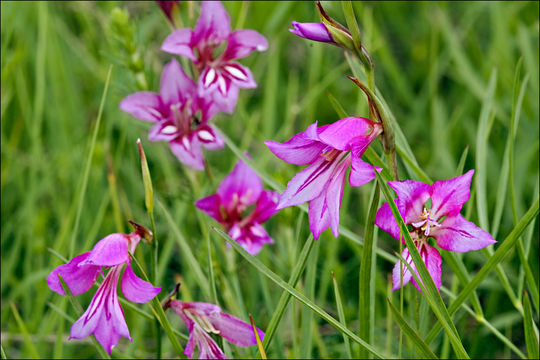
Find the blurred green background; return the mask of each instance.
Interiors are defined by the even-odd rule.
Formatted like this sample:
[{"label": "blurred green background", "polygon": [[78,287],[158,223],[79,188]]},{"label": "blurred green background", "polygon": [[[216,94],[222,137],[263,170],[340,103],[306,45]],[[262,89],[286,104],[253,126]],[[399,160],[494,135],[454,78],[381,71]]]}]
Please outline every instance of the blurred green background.
[{"label": "blurred green background", "polygon": [[[214,223],[198,215],[192,202],[211,193],[238,160],[228,148],[205,153],[213,175],[191,171],[178,162],[165,143],[147,141],[148,125],[119,110],[118,102],[146,82],[150,91],[158,91],[161,70],[172,56],[159,50],[171,29],[155,2],[1,2],[1,325],[2,347],[8,357],[39,357],[90,358],[99,356],[89,339],[67,341],[72,318],[77,317],[69,301],[46,288],[45,276],[62,262],[53,252],[67,258],[92,248],[93,244],[111,232],[129,232],[128,218],[148,225],[136,141],[142,139],[154,183],[155,193],[172,218],[156,206],[157,235],[160,239],[159,285],[163,287],[162,298],[182,278],[181,299],[212,302],[193,269],[193,261],[178,245],[188,246],[205,276],[210,276],[204,226]],[[520,80],[528,74],[514,145],[514,187],[516,213],[519,219],[538,196],[539,156],[539,2],[353,2],[363,41],[375,64],[375,81],[397,120],[421,168],[435,180],[457,176],[458,164],[463,157],[465,171],[483,165],[486,220],[479,220],[476,181],[471,201],[463,208],[467,218],[490,231],[499,242],[505,238],[514,226],[508,181],[508,142],[517,59],[523,58]],[[259,88],[241,91],[234,114],[218,114],[215,124],[254,159],[260,168],[283,185],[301,168],[278,160],[262,143],[266,140],[284,141],[316,120],[322,125],[339,120],[326,94],[331,93],[351,115],[368,117],[368,105],[360,90],[344,76],[353,74],[340,48],[301,39],[288,31],[291,21],[318,22],[317,10],[312,2],[225,2],[233,28],[253,28],[269,38],[269,49],[240,61],[251,68]],[[357,329],[358,281],[361,247],[342,236],[335,240],[328,230],[318,242],[298,289],[337,318],[330,270],[339,284],[349,328]],[[215,277],[221,308],[245,320],[250,312],[264,330],[282,292],[237,255],[212,233]],[[293,300],[268,354],[272,357],[346,357],[341,334]],[[265,247],[258,258],[286,280],[309,233],[306,214],[290,207],[275,215],[265,226],[276,245]],[[523,319],[493,271],[477,290],[487,320],[524,352]],[[388,278],[394,265],[378,257],[375,275],[376,286],[373,345],[387,354],[397,354],[398,329],[389,317],[386,303]],[[470,357],[477,358],[518,356],[462,310],[453,318]],[[112,357],[153,357],[155,344],[149,321],[123,306],[134,343],[122,338]],[[361,188],[345,187],[340,223],[362,237],[373,183]],[[417,324],[423,335],[435,321],[420,294],[410,285],[405,290],[405,316],[414,324],[418,313],[430,314]],[[87,179],[83,177],[99,107],[110,63],[112,75]],[[520,298],[523,276],[517,254],[513,253],[501,264],[511,286]],[[538,284],[538,222],[522,236],[534,276]],[[490,77],[496,73],[496,89],[486,128],[479,120]],[[184,26],[193,26],[199,14],[199,4],[181,2],[180,15]],[[479,251],[462,256],[468,270],[473,273],[487,261]],[[463,286],[443,263],[443,286],[457,290]],[[397,250],[397,242],[379,231],[377,246],[391,253]],[[339,2],[322,2],[328,14],[346,24]],[[439,353],[454,356],[441,334],[431,347]],[[417,178],[401,160],[399,166],[401,179]],[[243,358],[257,355],[255,347],[231,353]],[[89,303],[92,291],[77,297],[84,307]],[[141,245],[137,256],[143,261],[151,252]],[[167,339],[163,339],[165,357],[174,355]],[[169,314],[172,324],[187,334],[181,322]],[[414,351],[405,343],[402,356],[414,356]],[[380,143],[373,146],[381,154]]]}]

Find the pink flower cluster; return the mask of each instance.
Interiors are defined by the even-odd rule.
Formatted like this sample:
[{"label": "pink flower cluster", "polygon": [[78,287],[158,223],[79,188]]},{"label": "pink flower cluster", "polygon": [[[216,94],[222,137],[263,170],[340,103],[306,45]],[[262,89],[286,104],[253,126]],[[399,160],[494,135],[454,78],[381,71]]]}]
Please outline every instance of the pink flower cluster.
[{"label": "pink flower cluster", "polygon": [[[201,14],[194,29],[185,28],[177,30],[167,37],[162,46],[163,51],[191,59],[199,75],[196,82],[186,74],[175,59],[165,66],[161,77],[160,94],[144,91],[127,96],[120,104],[120,108],[138,119],[154,123],[148,137],[152,141],[168,141],[174,155],[183,163],[197,170],[204,170],[203,147],[212,150],[221,149],[224,145],[223,141],[215,131],[209,120],[219,111],[231,113],[235,108],[240,88],[255,88],[256,84],[249,69],[234,61],[247,56],[255,50],[264,51],[268,46],[267,39],[254,30],[241,30],[231,31],[229,16],[219,1],[209,1],[201,3]],[[165,12],[169,18],[168,5]],[[223,46],[223,51],[218,53]]]}]

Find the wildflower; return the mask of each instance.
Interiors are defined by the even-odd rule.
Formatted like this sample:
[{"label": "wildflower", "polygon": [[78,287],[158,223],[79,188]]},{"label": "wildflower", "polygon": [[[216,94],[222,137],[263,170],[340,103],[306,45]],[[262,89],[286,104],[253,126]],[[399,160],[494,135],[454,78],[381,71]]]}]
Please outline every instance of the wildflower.
[{"label": "wildflower", "polygon": [[[278,199],[278,193],[263,189],[262,183],[258,175],[243,162],[239,161],[232,172],[224,179],[218,188],[217,193],[197,201],[196,206],[221,223],[232,238],[251,254],[256,255],[265,243],[274,243],[272,239],[261,225],[277,212],[276,207]],[[254,209],[249,212],[250,206]]]},{"label": "wildflower", "polygon": [[[235,345],[244,347],[256,345],[256,339],[253,329],[251,325],[231,315],[222,312],[219,306],[212,304],[200,302],[184,302],[172,299],[168,302],[167,306],[171,307],[175,312],[181,318],[188,328],[189,334],[189,338],[184,353],[187,357],[192,358],[194,349],[197,345],[200,359],[226,359],[227,357],[208,333],[218,335]],[[263,339],[264,333],[258,328],[259,338]]]},{"label": "wildflower", "polygon": [[208,121],[218,110],[209,98],[198,96],[195,82],[185,74],[177,61],[174,59],[164,67],[161,79],[160,94],[144,91],[130,95],[122,100],[120,104],[121,109],[131,114],[138,119],[155,123],[150,132],[148,138],[152,141],[168,141],[172,152],[181,162],[195,169],[204,170],[204,162],[202,147],[212,150],[218,149],[224,146],[223,140],[219,137]]},{"label": "wildflower", "polygon": [[309,201],[309,218],[310,228],[316,240],[325,229],[330,227],[335,238],[339,233],[339,212],[344,186],[346,169],[351,165],[349,180],[350,186],[362,186],[376,177],[373,166],[361,160],[361,156],[376,136],[382,132],[381,124],[361,117],[347,117],[332,124],[317,128],[317,123],[312,124],[303,132],[293,136],[289,141],[282,143],[268,141],[264,142],[276,156],[285,161],[292,164],[309,166],[297,174],[288,184],[286,189],[280,198],[277,209],[300,204]]},{"label": "wildflower", "polygon": [[[429,239],[433,239],[440,249],[457,252],[464,252],[481,249],[496,242],[489,233],[479,228],[473,223],[466,220],[460,213],[462,206],[470,199],[470,185],[474,170],[470,170],[463,175],[452,179],[437,181],[432,185],[410,180],[402,181],[388,181],[388,185],[396,191],[398,197],[395,201],[405,223],[410,229],[410,234],[435,284],[440,292],[441,280],[441,257],[439,251],[429,243]],[[403,238],[388,204],[387,202],[378,210],[375,221],[376,225],[397,239]],[[416,289],[421,290],[407,267],[398,261],[393,270],[393,291],[401,287],[401,273],[403,286],[411,280]],[[417,273],[417,271],[407,248],[404,248],[402,256]]]},{"label": "wildflower", "polygon": [[[130,266],[130,252],[132,255],[141,238],[140,233],[134,232],[130,234],[113,233],[107,236],[98,242],[91,251],[78,255],[65,264],[59,266],[52,271],[47,278],[49,288],[59,294],[66,295],[58,276],[61,276],[74,296],[85,292],[91,288],[100,273],[103,274],[102,267],[110,268],[109,269],[86,311],[71,327],[70,339],[81,339],[92,334],[110,355],[113,347],[119,342],[121,337],[125,337],[132,341],[117,294],[117,286],[120,278],[122,292],[127,299],[133,302],[140,303],[148,302],[158,294],[161,288],[155,288],[149,283],[137,277]],[[125,269],[122,273],[125,264]]]},{"label": "wildflower", "polygon": [[[201,6],[201,13],[194,30],[187,28],[179,29],[168,36],[162,45],[162,50],[174,54],[187,57],[194,61],[200,75],[198,82],[199,90],[205,94],[211,94],[215,102],[220,106],[220,110],[230,113],[235,107],[239,88],[255,88],[256,84],[253,78],[251,71],[233,60],[245,57],[255,50],[262,51],[266,50],[268,46],[267,40],[259,33],[253,30],[242,29],[231,32],[229,16],[219,1],[204,1]],[[226,47],[220,54],[218,50]]]}]

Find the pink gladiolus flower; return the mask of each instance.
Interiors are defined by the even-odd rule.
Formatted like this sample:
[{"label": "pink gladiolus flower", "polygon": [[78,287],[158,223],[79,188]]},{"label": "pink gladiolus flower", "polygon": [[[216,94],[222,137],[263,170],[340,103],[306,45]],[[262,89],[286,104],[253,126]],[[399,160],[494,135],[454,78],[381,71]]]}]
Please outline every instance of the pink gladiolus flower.
[{"label": "pink gladiolus flower", "polygon": [[319,238],[320,234],[329,227],[336,238],[339,233],[339,212],[344,186],[346,171],[350,164],[351,168],[349,179],[350,186],[361,186],[375,178],[374,168],[381,170],[361,160],[361,156],[376,136],[382,132],[382,125],[360,117],[347,117],[332,124],[317,128],[317,123],[310,125],[305,131],[294,136],[288,141],[284,143],[269,141],[264,142],[276,156],[285,161],[292,164],[309,166],[297,174],[288,184],[286,189],[280,198],[277,209],[300,204],[309,201],[309,218],[310,228],[315,239]]},{"label": "pink gladiolus flower", "polygon": [[[261,224],[277,212],[276,207],[279,194],[272,191],[264,190],[260,178],[244,162],[239,161],[232,172],[222,181],[216,194],[201,199],[196,202],[196,206],[221,223],[232,238],[251,254],[256,255],[265,243],[273,243],[273,239],[268,234]],[[246,210],[253,204],[255,208],[247,215]]]},{"label": "pink gladiolus flower", "polygon": [[[168,36],[162,45],[162,50],[174,54],[187,57],[194,61],[200,73],[199,82],[199,90],[205,94],[211,94],[215,102],[220,106],[220,110],[230,113],[235,107],[239,88],[255,88],[256,84],[253,78],[251,71],[233,60],[245,57],[255,50],[262,51],[267,50],[268,44],[264,36],[253,30],[242,29],[231,32],[229,16],[219,1],[202,2],[201,13],[194,30],[187,28],[179,29]],[[226,42],[226,49],[221,53],[216,55],[215,50]]]},{"label": "pink gladiolus flower", "polygon": [[[218,335],[235,345],[244,347],[256,345],[256,339],[253,329],[251,325],[231,315],[222,312],[219,306],[212,304],[200,302],[182,302],[178,300],[170,300],[168,304],[180,317],[189,329],[189,339],[185,349],[184,354],[192,359],[195,346],[198,347],[199,355],[199,359],[225,359],[227,358],[217,344],[207,333],[210,333]],[[260,339],[264,339],[264,332],[257,328]]]},{"label": "pink gladiolus flower", "polygon": [[[120,277],[122,292],[127,299],[133,302],[140,303],[148,302],[158,294],[161,288],[155,288],[149,283],[137,277],[131,267],[129,253],[133,253],[141,238],[138,232],[128,234],[117,233],[109,235],[98,242],[91,251],[78,255],[65,264],[59,266],[52,271],[47,278],[49,288],[61,295],[65,294],[58,275],[60,275],[73,294],[77,295],[85,292],[91,288],[100,273],[102,274],[102,267],[108,267],[109,270],[95,294],[87,310],[73,325],[71,329],[70,339],[81,339],[92,334],[109,354],[122,336],[131,339],[124,315],[117,296],[117,287]],[[122,276],[124,265],[125,269]]]},{"label": "pink gladiolus flower", "polygon": [[[469,200],[470,194],[470,185],[474,170],[470,170],[462,176],[447,180],[437,181],[432,185],[410,180],[402,181],[388,181],[389,186],[393,188],[397,194],[396,204],[406,224],[412,228],[410,234],[435,284],[440,292],[441,280],[441,257],[439,251],[428,243],[428,238],[433,238],[440,248],[448,251],[463,252],[481,249],[496,242],[490,234],[465,219],[460,214],[463,204]],[[388,204],[386,202],[378,211],[375,221],[376,225],[397,239],[400,240],[400,231]],[[416,288],[420,290],[418,285],[407,267],[398,261],[393,270],[393,291],[401,287],[400,273],[402,273],[404,285],[411,281]],[[415,266],[407,248],[404,248],[402,256],[416,272]]]},{"label": "pink gladiolus flower", "polygon": [[289,29],[290,32],[301,37],[311,40],[320,42],[335,43],[325,24],[321,23],[301,23],[294,21],[292,23],[293,29]]},{"label": "pink gladiolus flower", "polygon": [[174,59],[164,67],[161,79],[160,94],[144,91],[130,95],[122,100],[120,104],[121,109],[131,114],[138,119],[155,123],[148,136],[151,141],[168,141],[172,152],[181,162],[195,169],[204,170],[204,160],[202,150],[203,146],[211,150],[222,148],[224,143],[211,126],[208,121],[218,110],[209,99],[199,96],[194,81],[185,74],[177,61]]}]

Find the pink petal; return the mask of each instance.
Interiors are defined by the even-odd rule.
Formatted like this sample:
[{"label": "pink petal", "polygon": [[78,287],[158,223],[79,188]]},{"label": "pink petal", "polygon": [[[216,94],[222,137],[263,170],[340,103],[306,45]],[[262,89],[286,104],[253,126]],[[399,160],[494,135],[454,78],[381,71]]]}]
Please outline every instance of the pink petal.
[{"label": "pink petal", "polygon": [[349,150],[353,144],[357,147],[362,148],[366,148],[371,142],[380,132],[380,124],[375,123],[368,119],[357,117],[348,117],[331,124],[323,131],[319,135],[320,140],[333,148],[344,151]]},{"label": "pink petal", "polygon": [[438,246],[445,250],[457,252],[465,252],[480,249],[495,243],[496,242],[489,233],[478,227],[473,223],[468,221],[459,214],[455,216],[449,216],[443,220],[440,227],[434,227],[430,234],[435,238]]},{"label": "pink petal", "polygon": [[162,112],[163,106],[161,98],[158,94],[152,92],[144,91],[131,94],[122,100],[119,105],[120,109],[131,114],[138,119],[151,122],[157,122],[163,119],[163,115]]},{"label": "pink petal", "polygon": [[397,203],[405,223],[409,224],[418,220],[423,212],[424,206],[430,195],[430,185],[421,182],[409,180],[403,181],[389,181],[388,185],[394,189],[398,197]]},{"label": "pink petal", "polygon": [[73,258],[66,264],[61,265],[55,268],[49,275],[46,280],[50,289],[61,295],[65,295],[64,290],[59,280],[58,275],[60,275],[72,293],[76,295],[83,293],[90,289],[94,283],[100,271],[100,266],[89,265],[83,266],[79,266],[80,263],[87,259],[91,252],[87,252]]},{"label": "pink petal", "polygon": [[[196,170],[204,170],[204,159],[201,144],[196,137],[188,138],[184,136],[184,137],[176,139],[170,142],[169,142],[171,150],[176,157],[184,164]],[[185,140],[186,144],[183,144]]]},{"label": "pink petal", "polygon": [[124,263],[129,260],[128,249],[128,238],[126,234],[114,233],[107,236],[101,240],[95,245],[87,259],[85,261],[81,262],[79,266],[87,265],[108,266],[112,266]]},{"label": "pink petal", "polygon": [[262,182],[257,174],[241,160],[239,160],[234,169],[230,174],[226,176],[219,186],[217,193],[219,196],[223,205],[230,211],[240,205],[246,206],[254,203],[258,199],[263,188]]},{"label": "pink petal", "polygon": [[[220,331],[220,336],[221,336],[230,342],[235,345],[244,347],[256,345],[256,339],[251,324],[243,321],[229,314],[221,312],[222,313],[215,313],[210,316],[208,320],[213,326],[215,328]],[[261,342],[264,337],[264,332],[257,328]]]},{"label": "pink petal", "polygon": [[213,218],[219,222],[224,222],[222,217],[220,208],[221,202],[220,198],[218,194],[213,195],[209,196],[199,200],[195,203],[196,207],[203,211]]},{"label": "pink petal", "polygon": [[83,315],[72,325],[70,338],[80,339],[93,334],[96,338],[110,355],[113,348],[118,342],[122,336],[126,337],[131,341],[129,331],[125,322],[123,311],[119,303],[116,291],[117,283],[121,268],[116,268],[111,269],[103,282],[98,289],[92,300],[90,305]]},{"label": "pink petal", "polygon": [[470,186],[474,170],[471,170],[461,176],[447,180],[437,181],[432,185],[432,210],[433,218],[437,219],[448,214],[448,216],[459,214],[464,203],[468,201],[470,197]]},{"label": "pink petal", "polygon": [[309,202],[308,214],[309,220],[310,229],[312,233],[315,240],[319,239],[321,233],[327,229],[330,225],[330,213],[326,200],[326,194],[322,193],[317,197]]},{"label": "pink petal", "polygon": [[259,223],[263,223],[266,221],[277,212],[277,202],[278,204],[280,194],[276,192],[267,190],[263,190],[258,198],[256,207],[254,211],[253,220]]},{"label": "pink petal", "polygon": [[[399,227],[387,202],[381,206],[376,215],[375,222],[377,226],[395,238],[395,239],[400,240],[400,232]],[[398,200],[395,198],[396,206]]]},{"label": "pink petal", "polygon": [[[187,342],[196,342],[199,352],[198,359],[228,359],[223,352],[216,343],[199,325],[195,324],[193,330],[190,334],[190,338]],[[184,353],[187,356],[192,357],[193,347],[191,344],[190,348],[185,350]],[[192,353],[188,356],[188,352]]]},{"label": "pink petal", "polygon": [[225,95],[222,94],[218,89],[217,83],[213,85],[212,84],[209,88],[205,88],[203,82],[203,76],[201,75],[198,81],[198,88],[200,93],[204,96],[210,98],[213,103],[217,109],[226,113],[231,113],[234,111],[237,101],[239,89],[236,85],[230,84]]},{"label": "pink petal", "polygon": [[223,148],[224,144],[223,140],[217,133],[211,125],[200,125],[195,132],[195,133],[202,145],[206,148],[210,150],[215,150]]},{"label": "pink petal", "polygon": [[272,238],[268,234],[264,228],[258,223],[251,222],[241,227],[237,224],[234,224],[229,231],[229,236],[235,240],[240,245],[249,253],[254,256],[257,255],[265,244],[274,242]]},{"label": "pink petal", "polygon": [[191,43],[193,33],[191,29],[185,28],[177,30],[167,37],[161,46],[161,50],[170,53],[178,55],[187,57],[195,62],[197,60],[194,54]]},{"label": "pink petal", "polygon": [[[412,275],[408,268],[405,264],[402,264],[401,260],[398,260],[393,269],[393,292],[401,287],[401,283],[404,287],[411,279]],[[404,247],[402,254],[403,259],[408,262],[411,266],[413,270],[417,270],[416,269],[409,252],[408,248]],[[401,278],[403,279],[401,282]]]},{"label": "pink petal", "polygon": [[[435,248],[427,244],[425,244],[419,252],[426,266],[428,271],[436,286],[440,293],[441,281],[441,274],[442,262],[441,257],[439,251]],[[415,287],[420,291],[421,291],[419,287],[414,278],[412,278],[412,282]],[[415,272],[417,273],[415,268]]]},{"label": "pink petal", "polygon": [[311,40],[322,42],[327,42],[334,43],[333,39],[328,31],[326,27],[323,23],[300,23],[292,20],[293,29],[289,29],[290,32],[301,37]]},{"label": "pink petal", "polygon": [[193,312],[199,315],[200,316],[208,316],[212,314],[217,312],[221,312],[221,308],[217,305],[203,302],[180,302],[180,306],[182,310],[184,310],[188,309]]},{"label": "pink petal", "polygon": [[222,74],[228,78],[232,83],[234,85],[240,88],[256,88],[257,85],[250,70],[246,67],[239,64],[235,62],[230,62],[222,65]]},{"label": "pink petal", "polygon": [[131,265],[128,263],[124,272],[121,282],[121,286],[122,292],[127,299],[133,302],[138,303],[146,303],[152,299],[160,292],[161,288],[156,288],[150,283],[143,280],[136,276],[132,269]]},{"label": "pink petal", "polygon": [[224,41],[227,40],[231,32],[229,16],[222,4],[218,1],[203,1],[201,7],[201,13],[194,30],[193,37],[193,43],[200,49],[210,44],[220,44]]},{"label": "pink petal", "polygon": [[228,60],[245,57],[255,50],[260,51],[265,51],[268,47],[268,42],[265,37],[256,31],[252,30],[236,30],[229,36],[227,48],[222,56],[224,60]]},{"label": "pink petal", "polygon": [[170,121],[163,121],[155,124],[150,130],[148,135],[148,139],[152,141],[171,141],[178,137],[181,133],[179,129]]},{"label": "pink petal", "polygon": [[280,199],[277,209],[281,209],[285,207],[297,205],[314,199],[324,192],[334,173],[337,165],[337,161],[327,161],[327,159],[323,157],[318,157],[313,163],[303,170],[298,173],[287,185],[287,187]]},{"label": "pink petal", "polygon": [[176,59],[172,59],[164,68],[161,78],[160,89],[161,97],[165,106],[175,105],[179,103],[184,103],[188,99],[195,97],[197,89],[194,81],[185,74],[180,65]]},{"label": "pink petal", "polygon": [[326,200],[330,217],[330,225],[333,234],[336,239],[339,234],[339,214],[342,198],[344,187],[346,171],[349,165],[349,160],[343,160],[336,169],[331,181],[326,190]]},{"label": "pink petal", "polygon": [[283,143],[272,141],[266,141],[265,144],[277,157],[288,163],[298,165],[303,165],[312,163],[321,153],[327,146],[319,141],[317,130],[317,122],[308,127],[305,131],[295,135],[288,141]]},{"label": "pink petal", "polygon": [[352,186],[361,186],[373,180],[376,176],[375,171],[379,172],[383,169],[374,166],[366,162],[362,161],[360,157],[352,156],[351,167],[351,171],[349,175],[349,184]]}]

